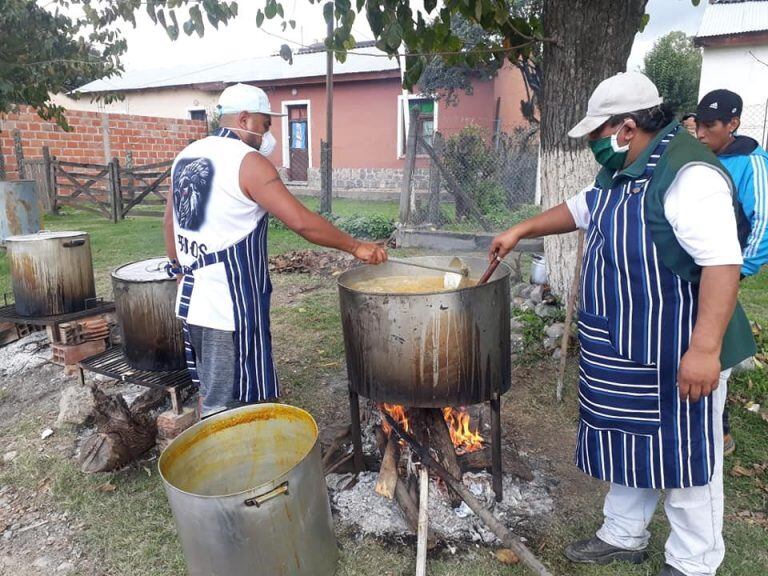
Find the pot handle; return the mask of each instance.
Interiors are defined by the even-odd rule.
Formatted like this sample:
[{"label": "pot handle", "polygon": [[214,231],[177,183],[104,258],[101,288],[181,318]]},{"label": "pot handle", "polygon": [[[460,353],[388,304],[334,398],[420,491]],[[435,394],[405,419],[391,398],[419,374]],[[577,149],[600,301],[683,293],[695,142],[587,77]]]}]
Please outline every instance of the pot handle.
[{"label": "pot handle", "polygon": [[244,504],[250,507],[254,506],[258,508],[266,502],[280,495],[289,495],[289,484],[287,480],[274,489],[261,495],[244,500]]},{"label": "pot handle", "polygon": [[85,240],[83,239],[76,239],[78,240],[66,241],[61,244],[65,248],[77,247],[81,246],[85,244]]}]

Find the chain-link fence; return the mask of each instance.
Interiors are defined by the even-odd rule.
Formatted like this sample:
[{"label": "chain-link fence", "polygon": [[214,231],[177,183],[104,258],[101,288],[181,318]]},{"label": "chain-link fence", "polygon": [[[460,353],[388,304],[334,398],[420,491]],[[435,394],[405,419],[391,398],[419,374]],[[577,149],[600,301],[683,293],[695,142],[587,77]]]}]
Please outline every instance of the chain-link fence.
[{"label": "chain-link fence", "polygon": [[738,131],[739,134],[752,137],[765,149],[768,144],[768,100],[764,104],[745,105],[742,110],[740,127]]},{"label": "chain-link fence", "polygon": [[[463,127],[430,132],[420,129],[410,141],[411,150],[406,150],[405,189],[410,188],[410,204],[401,203],[401,217],[405,214],[404,223],[412,226],[429,224],[439,229],[470,232],[503,230],[538,210],[534,207],[539,146],[539,128],[537,124],[529,124],[504,131],[498,127],[494,130],[470,124]],[[409,178],[409,165],[413,167]],[[420,126],[418,121],[410,125]]]}]

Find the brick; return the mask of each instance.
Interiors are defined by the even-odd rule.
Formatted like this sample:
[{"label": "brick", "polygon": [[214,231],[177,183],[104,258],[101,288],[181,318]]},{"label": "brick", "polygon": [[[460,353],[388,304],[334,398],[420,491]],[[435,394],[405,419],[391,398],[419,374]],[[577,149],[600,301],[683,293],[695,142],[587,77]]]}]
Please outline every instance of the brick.
[{"label": "brick", "polygon": [[52,343],[52,359],[53,363],[65,366],[75,365],[84,359],[102,352],[106,350],[106,344],[105,340],[87,342],[75,345],[69,345]]},{"label": "brick", "polygon": [[170,443],[175,438],[188,428],[197,423],[199,419],[196,407],[188,406],[182,408],[182,413],[177,415],[171,410],[167,410],[159,415],[156,422],[158,431],[157,436],[157,443],[161,450],[165,449]]}]

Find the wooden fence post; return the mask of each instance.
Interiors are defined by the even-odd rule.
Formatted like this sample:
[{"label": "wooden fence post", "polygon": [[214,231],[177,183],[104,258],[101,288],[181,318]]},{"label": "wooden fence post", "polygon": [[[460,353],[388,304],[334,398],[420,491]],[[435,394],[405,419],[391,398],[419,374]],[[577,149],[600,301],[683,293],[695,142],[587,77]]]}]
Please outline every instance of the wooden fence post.
[{"label": "wooden fence post", "polygon": [[18,129],[13,130],[14,149],[17,165],[18,180],[22,180],[26,179],[26,172],[24,162],[24,155],[21,134]]},{"label": "wooden fence post", "polygon": [[2,143],[0,141],[0,181],[5,180],[6,176],[5,159],[2,147]]},{"label": "wooden fence post", "polygon": [[[439,228],[442,224],[441,220],[440,207],[441,178],[440,171],[435,161],[430,161],[429,182],[428,221]],[[442,157],[444,144],[443,137],[440,132],[435,132],[433,139],[433,146],[435,153],[438,158]]]},{"label": "wooden fence post", "polygon": [[46,187],[46,192],[48,196],[47,211],[50,215],[56,213],[55,169],[53,165],[49,147],[44,145],[42,148],[43,164],[44,176]]},{"label": "wooden fence post", "polygon": [[399,219],[402,225],[408,224],[413,216],[411,213],[411,194],[412,178],[415,166],[416,151],[417,145],[418,120],[420,112],[419,107],[415,106],[409,110],[409,126],[406,144],[406,153],[399,208]]},{"label": "wooden fence post", "polygon": [[109,165],[109,188],[111,199],[111,218],[114,224],[123,218],[121,195],[122,193],[120,183],[120,166],[118,158],[113,158]]}]

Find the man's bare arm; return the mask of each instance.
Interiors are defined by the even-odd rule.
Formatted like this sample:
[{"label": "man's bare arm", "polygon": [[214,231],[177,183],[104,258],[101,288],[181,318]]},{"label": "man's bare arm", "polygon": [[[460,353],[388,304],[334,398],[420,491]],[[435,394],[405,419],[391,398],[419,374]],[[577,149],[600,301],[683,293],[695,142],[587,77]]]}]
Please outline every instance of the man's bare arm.
[{"label": "man's bare arm", "polygon": [[570,211],[565,203],[562,203],[536,216],[526,220],[516,225],[495,237],[492,242],[489,251],[489,257],[493,258],[497,254],[503,259],[517,244],[521,239],[538,237],[575,231],[577,229],[576,224]]},{"label": "man's bare arm", "polygon": [[736,304],[741,266],[737,265],[703,266],[699,290],[697,316],[689,347],[681,360],[678,376],[679,391],[681,399],[696,402],[703,396],[708,396],[718,385],[721,368],[719,359],[722,346],[722,340],[735,308]]},{"label": "man's bare arm", "polygon": [[345,251],[368,263],[379,263],[386,260],[386,251],[376,244],[359,241],[335,227],[326,219],[308,209],[288,191],[271,162],[257,153],[251,153],[244,158],[240,171],[240,185],[246,196],[261,206],[268,212],[282,221],[286,226],[312,243]]}]

